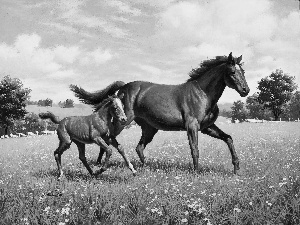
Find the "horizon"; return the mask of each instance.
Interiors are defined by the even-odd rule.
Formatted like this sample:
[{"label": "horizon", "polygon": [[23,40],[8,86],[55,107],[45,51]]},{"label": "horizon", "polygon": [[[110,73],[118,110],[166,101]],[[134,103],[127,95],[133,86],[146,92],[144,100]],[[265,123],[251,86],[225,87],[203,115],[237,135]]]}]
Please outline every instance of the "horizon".
[{"label": "horizon", "polygon": [[[0,38],[0,70],[1,78],[6,75],[20,79],[25,87],[32,89],[30,101],[37,101],[49,98],[56,102],[72,99],[76,104],[80,103],[69,88],[69,84],[75,84],[91,92],[102,89],[116,80],[127,82],[139,80],[168,84],[182,84],[189,78],[188,74],[193,68],[197,68],[202,61],[220,55],[228,55],[231,51],[235,57],[243,55],[245,74],[250,90],[249,96],[256,92],[257,82],[262,78],[268,76],[277,69],[282,69],[283,72],[296,77],[295,83],[300,84],[300,41],[300,18],[299,1],[263,0],[233,0],[229,1],[215,0],[209,2],[202,0],[179,1],[175,0],[160,1],[156,0],[115,0],[96,2],[88,0],[42,1],[31,3],[21,0],[11,1],[3,0],[0,12],[2,20],[0,28],[4,31]],[[226,88],[218,103],[232,103],[238,100],[246,101],[234,90]]]}]

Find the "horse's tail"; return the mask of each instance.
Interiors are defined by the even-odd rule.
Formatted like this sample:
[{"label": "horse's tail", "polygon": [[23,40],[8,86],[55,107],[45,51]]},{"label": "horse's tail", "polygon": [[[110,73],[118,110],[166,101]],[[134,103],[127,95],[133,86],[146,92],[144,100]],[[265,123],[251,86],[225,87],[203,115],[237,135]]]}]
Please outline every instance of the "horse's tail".
[{"label": "horse's tail", "polygon": [[93,105],[97,105],[110,95],[116,94],[114,93],[126,84],[122,81],[115,81],[115,82],[111,84],[102,90],[95,92],[91,93],[86,91],[80,87],[79,87],[76,85],[70,85],[70,89],[74,92],[76,97],[79,98],[80,101],[86,104]]},{"label": "horse's tail", "polygon": [[39,117],[42,119],[50,119],[53,123],[58,124],[59,124],[60,121],[57,116],[56,116],[51,112],[47,111],[49,112],[43,113],[39,113]]}]

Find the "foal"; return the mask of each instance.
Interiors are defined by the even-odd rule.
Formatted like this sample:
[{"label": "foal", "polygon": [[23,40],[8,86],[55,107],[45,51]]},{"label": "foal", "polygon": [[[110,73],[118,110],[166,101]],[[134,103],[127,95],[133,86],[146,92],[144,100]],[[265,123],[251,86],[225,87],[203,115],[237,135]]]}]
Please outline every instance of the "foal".
[{"label": "foal", "polygon": [[[136,171],[126,156],[122,146],[117,141],[114,137],[109,134],[113,132],[113,127],[111,123],[113,117],[122,123],[124,123],[128,120],[124,112],[122,103],[120,99],[124,96],[119,97],[115,96],[110,96],[97,106],[94,113],[88,116],[73,116],[64,118],[60,121],[53,113],[49,112],[39,114],[40,119],[49,119],[58,125],[57,133],[59,140],[59,147],[54,151],[54,155],[59,171],[59,180],[63,175],[61,164],[61,156],[70,146],[73,141],[77,145],[79,153],[79,158],[82,162],[90,174],[93,176],[100,174],[106,170],[108,166],[109,159],[112,153],[112,148],[108,145],[112,144],[118,151],[121,155],[130,169],[135,175]],[[95,143],[105,150],[106,154],[104,165],[98,172],[94,173],[86,161],[85,152],[85,144],[91,144]]]}]

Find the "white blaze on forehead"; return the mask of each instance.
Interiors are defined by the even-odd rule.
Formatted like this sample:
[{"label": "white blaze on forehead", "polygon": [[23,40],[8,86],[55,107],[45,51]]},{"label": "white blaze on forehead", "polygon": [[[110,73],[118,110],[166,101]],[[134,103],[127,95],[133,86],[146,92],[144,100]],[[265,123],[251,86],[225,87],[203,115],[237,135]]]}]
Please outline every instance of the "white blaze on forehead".
[{"label": "white blaze on forehead", "polygon": [[241,69],[239,65],[237,64],[235,64],[236,71],[237,70],[239,70],[240,72]]},{"label": "white blaze on forehead", "polygon": [[120,99],[118,98],[115,99],[115,100],[118,107],[123,111],[124,111],[122,103]]}]

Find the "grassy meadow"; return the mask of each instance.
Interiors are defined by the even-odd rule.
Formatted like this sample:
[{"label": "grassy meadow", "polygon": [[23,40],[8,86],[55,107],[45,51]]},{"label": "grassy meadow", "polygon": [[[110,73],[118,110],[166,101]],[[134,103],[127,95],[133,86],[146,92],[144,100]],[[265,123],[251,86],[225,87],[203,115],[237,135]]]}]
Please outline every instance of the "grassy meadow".
[{"label": "grassy meadow", "polygon": [[[131,128],[122,132],[118,139],[125,149],[128,156],[139,173],[134,177],[118,153],[114,151],[111,161],[111,167],[96,179],[91,178],[79,159],[77,150],[74,144],[62,155],[62,162],[65,178],[60,181],[56,180],[57,170],[53,152],[58,145],[57,135],[40,136],[31,138],[0,139],[0,224],[115,224],[230,224],[300,224],[300,123],[286,123],[275,123],[253,124],[248,123],[236,124],[218,123],[219,127],[232,136],[240,161],[242,176],[232,175],[233,168],[229,151],[226,144],[218,140],[199,133],[200,169],[196,173],[192,169],[192,160],[185,132],[159,132],[145,150],[147,161],[146,166],[142,168],[134,149],[140,137],[140,128]],[[99,149],[96,145],[87,145],[86,150],[88,161],[96,169],[96,161]]]}]

